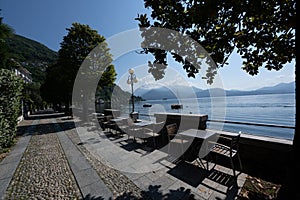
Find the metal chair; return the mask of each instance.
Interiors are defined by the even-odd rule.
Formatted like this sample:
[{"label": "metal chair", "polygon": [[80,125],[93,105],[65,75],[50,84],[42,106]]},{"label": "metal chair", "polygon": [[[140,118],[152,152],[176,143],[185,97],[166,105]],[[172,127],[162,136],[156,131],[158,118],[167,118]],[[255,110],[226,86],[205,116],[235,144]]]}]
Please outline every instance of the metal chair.
[{"label": "metal chair", "polygon": [[[183,147],[184,144],[189,142],[189,141],[182,138],[181,136],[177,135],[178,130],[177,125],[178,124],[174,123],[166,126],[167,133],[168,139],[168,153],[170,153],[171,144],[180,145],[181,147],[181,151],[179,155],[182,156],[184,152]],[[179,153],[177,152],[175,152],[175,153]],[[174,150],[173,152],[174,154]]]},{"label": "metal chair", "polygon": [[233,158],[237,157],[239,164],[240,170],[242,170],[242,165],[239,153],[239,144],[240,134],[238,134],[230,137],[223,136],[219,136],[219,138],[218,142],[216,142],[208,141],[208,148],[210,149],[210,153],[214,154],[217,156],[221,156],[229,158],[234,177],[236,177],[236,172]]},{"label": "metal chair", "polygon": [[155,149],[156,147],[156,141],[155,141],[157,137],[160,137],[161,135],[160,133],[164,126],[165,122],[166,121],[160,121],[162,122],[158,122],[145,127],[143,127],[143,131],[141,133],[145,139],[152,137],[153,139],[153,143]]},{"label": "metal chair", "polygon": [[128,126],[126,134],[128,135],[128,139],[130,139],[130,136],[133,136],[133,140],[136,141],[136,137],[140,135],[139,134],[142,132],[142,128],[139,127],[135,125],[133,120],[132,118],[128,118],[127,121]]},{"label": "metal chair", "polygon": [[128,132],[129,126],[127,120],[128,119],[123,119],[117,122],[116,123],[116,128],[115,126],[116,130],[116,133],[119,135],[123,135],[123,134]]},{"label": "metal chair", "polygon": [[115,126],[115,123],[111,121],[112,117],[112,115],[107,115],[102,123],[102,126],[103,130],[109,129],[107,130],[111,131]]}]

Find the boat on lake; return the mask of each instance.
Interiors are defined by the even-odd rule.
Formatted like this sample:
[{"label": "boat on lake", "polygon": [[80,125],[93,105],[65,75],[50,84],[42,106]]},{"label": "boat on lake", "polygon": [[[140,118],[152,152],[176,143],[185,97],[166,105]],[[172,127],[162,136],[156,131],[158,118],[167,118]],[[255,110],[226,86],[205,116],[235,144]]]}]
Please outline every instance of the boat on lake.
[{"label": "boat on lake", "polygon": [[172,104],[171,107],[173,109],[182,109],[182,104]]},{"label": "boat on lake", "polygon": [[152,105],[148,103],[146,103],[142,105],[144,106],[142,107],[151,107]]}]

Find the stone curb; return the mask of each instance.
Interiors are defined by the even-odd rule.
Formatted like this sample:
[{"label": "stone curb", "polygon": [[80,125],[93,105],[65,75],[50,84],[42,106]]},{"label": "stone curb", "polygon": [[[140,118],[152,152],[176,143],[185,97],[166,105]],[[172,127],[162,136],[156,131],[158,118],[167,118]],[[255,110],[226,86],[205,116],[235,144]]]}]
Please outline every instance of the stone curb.
[{"label": "stone curb", "polygon": [[4,199],[5,192],[7,189],[19,164],[24,152],[26,149],[30,141],[32,133],[34,133],[35,129],[34,125],[38,124],[38,120],[36,120],[32,122],[32,124],[27,128],[26,132],[27,134],[20,138],[17,143],[8,154],[2,161],[0,164],[0,200]]},{"label": "stone curb", "polygon": [[[54,124],[57,132],[57,135],[61,143],[61,145],[64,151],[68,161],[71,169],[75,177],[84,199],[113,199],[113,194],[100,178],[97,173],[92,167],[81,152],[77,148],[68,137],[58,124]],[[51,122],[56,123],[56,119]]]}]

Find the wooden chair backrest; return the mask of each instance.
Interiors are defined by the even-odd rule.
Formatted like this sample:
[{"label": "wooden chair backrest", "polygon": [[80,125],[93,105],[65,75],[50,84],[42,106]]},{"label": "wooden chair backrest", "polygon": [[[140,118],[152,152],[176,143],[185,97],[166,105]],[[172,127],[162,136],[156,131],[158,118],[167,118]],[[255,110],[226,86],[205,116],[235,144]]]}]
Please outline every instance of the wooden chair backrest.
[{"label": "wooden chair backrest", "polygon": [[112,118],[112,115],[108,115],[105,117],[105,121],[109,122]]},{"label": "wooden chair backrest", "polygon": [[170,137],[171,135],[171,137],[176,135],[177,131],[178,131],[177,128],[177,124],[175,123],[171,124],[170,124],[166,126],[168,136]]},{"label": "wooden chair backrest", "polygon": [[240,134],[235,135],[237,136],[233,136],[230,144],[230,148],[233,149],[238,149],[239,142],[240,136]]}]

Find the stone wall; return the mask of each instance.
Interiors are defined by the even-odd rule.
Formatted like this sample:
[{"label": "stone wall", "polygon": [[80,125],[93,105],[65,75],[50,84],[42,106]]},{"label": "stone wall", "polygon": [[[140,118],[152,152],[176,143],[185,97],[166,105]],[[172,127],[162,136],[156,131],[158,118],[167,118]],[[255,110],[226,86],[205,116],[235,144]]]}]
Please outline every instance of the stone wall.
[{"label": "stone wall", "polygon": [[208,115],[192,114],[171,113],[155,113],[154,115],[156,119],[156,123],[157,122],[165,121],[165,125],[171,124],[172,123],[176,123],[180,131],[186,130],[191,128],[205,130],[207,126],[206,124],[208,117]]}]

